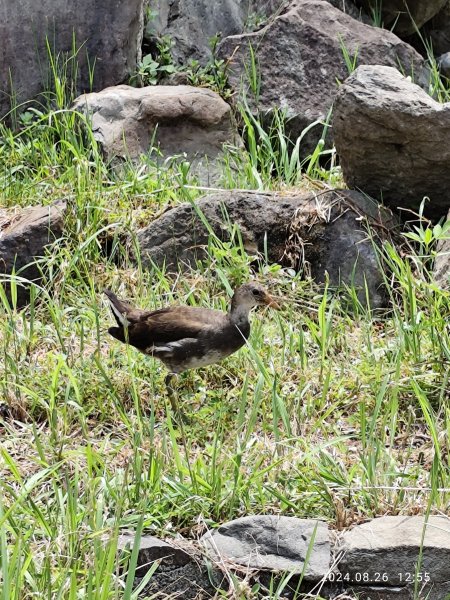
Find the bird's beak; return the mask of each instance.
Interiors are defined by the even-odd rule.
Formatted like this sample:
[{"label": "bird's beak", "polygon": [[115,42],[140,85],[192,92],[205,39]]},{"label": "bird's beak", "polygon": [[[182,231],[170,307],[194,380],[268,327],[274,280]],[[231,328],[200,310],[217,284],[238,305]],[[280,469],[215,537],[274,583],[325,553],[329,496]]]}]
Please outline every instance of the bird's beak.
[{"label": "bird's beak", "polygon": [[280,304],[276,301],[277,300],[268,294],[266,294],[264,298],[264,302],[267,306],[276,310],[280,310],[281,308]]}]

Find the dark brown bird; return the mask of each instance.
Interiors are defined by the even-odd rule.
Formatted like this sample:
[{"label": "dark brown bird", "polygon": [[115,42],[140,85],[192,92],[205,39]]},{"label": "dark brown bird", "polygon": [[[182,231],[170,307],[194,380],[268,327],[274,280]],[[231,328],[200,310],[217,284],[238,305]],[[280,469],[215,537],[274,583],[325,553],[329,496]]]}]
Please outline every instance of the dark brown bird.
[{"label": "dark brown bird", "polygon": [[264,305],[279,309],[278,304],[259,283],[253,282],[242,285],[235,290],[228,313],[216,310],[184,306],[173,306],[153,311],[146,311],[134,308],[126,302],[118,299],[114,293],[108,290],[105,291],[118,326],[109,328],[108,332],[119,341],[130,344],[142,352],[161,360],[169,371],[166,382],[173,409],[177,410],[173,395],[173,390],[170,384],[173,376],[189,369],[194,369],[219,362],[239,349],[246,343],[250,333],[249,313],[253,307]]}]

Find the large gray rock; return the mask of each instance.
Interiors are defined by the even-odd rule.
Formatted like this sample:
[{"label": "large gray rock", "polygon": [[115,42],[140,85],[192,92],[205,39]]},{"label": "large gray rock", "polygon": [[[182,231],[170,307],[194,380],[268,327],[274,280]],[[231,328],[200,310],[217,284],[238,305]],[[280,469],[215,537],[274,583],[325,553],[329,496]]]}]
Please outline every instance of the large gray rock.
[{"label": "large gray rock", "polygon": [[435,55],[445,54],[445,53],[450,52],[450,0],[446,0],[442,9],[425,27],[425,33],[430,37]]},{"label": "large gray rock", "polygon": [[[289,3],[289,0],[251,0],[250,5],[250,15],[263,16],[270,17],[276,14],[280,14],[285,11]],[[235,32],[238,33],[243,33],[241,32]]]},{"label": "large gray rock", "polygon": [[[8,278],[1,275],[11,275],[13,270],[18,277],[37,283],[41,280],[41,272],[34,262],[38,258],[44,255],[46,246],[62,236],[63,230],[63,220],[66,204],[61,201],[49,206],[41,206],[31,207],[14,212],[8,210],[0,211],[0,280],[5,287],[8,296],[10,297],[10,287]],[[29,301],[29,285],[17,283],[17,306],[22,306]]]},{"label": "large gray rock", "polygon": [[[349,73],[343,55],[343,45],[352,59],[356,54],[358,64],[381,64],[395,66],[401,64],[407,74],[411,73],[425,85],[428,80],[428,70],[422,57],[413,49],[390,32],[363,24],[325,1],[319,0],[298,0],[291,3],[289,10],[271,21],[261,31],[226,38],[219,47],[219,56],[230,60],[229,81],[234,90],[241,90],[248,87],[248,73],[250,61],[250,46],[255,53],[260,77],[260,90],[257,102],[247,90],[246,96],[252,111],[260,110],[263,115],[276,107],[283,108],[290,119],[287,126],[292,138],[297,138],[305,128],[318,119],[325,120],[339,88],[339,81],[344,81]],[[322,126],[318,125],[303,139],[303,155],[311,154],[322,134]]]},{"label": "large gray rock", "polygon": [[[186,66],[190,60],[197,60],[203,65],[212,59],[212,39],[222,39],[230,35],[239,34],[261,24],[268,17],[283,10],[283,6],[287,4],[287,0],[213,0],[157,0],[151,3],[151,17],[146,24],[144,37],[147,44],[153,46],[165,36],[171,41],[171,53],[175,64]],[[330,0],[336,2],[343,0]]]},{"label": "large gray rock", "polygon": [[383,306],[385,299],[382,287],[383,280],[373,246],[365,228],[365,217],[372,226],[382,232],[393,226],[394,222],[391,215],[361,194],[342,190],[313,195],[309,193],[280,194],[242,192],[233,191],[209,195],[197,201],[195,205],[182,204],[170,210],[137,233],[143,265],[156,264],[171,269],[194,266],[196,258],[204,258],[209,233],[198,213],[201,212],[216,235],[222,240],[230,239],[230,231],[224,214],[228,214],[229,222],[239,226],[245,248],[251,254],[268,252],[269,260],[310,273],[317,282],[322,283],[328,273],[332,286],[354,283],[361,301],[365,303],[365,286],[367,282],[372,308]]},{"label": "large gray rock", "polygon": [[26,102],[44,90],[46,81],[50,79],[49,62],[45,42],[47,35],[54,56],[64,53],[72,54],[73,37],[75,33],[77,46],[83,46],[76,58],[78,65],[78,77],[77,86],[80,93],[89,89],[89,74],[87,55],[91,66],[95,64],[93,82],[94,89],[99,89],[125,81],[136,66],[140,53],[143,29],[143,0],[93,2],[89,0],[79,0],[75,3],[71,0],[0,0],[0,118],[10,109],[10,76],[18,103]]},{"label": "large gray rock", "polygon": [[[419,559],[422,584],[418,586],[422,597],[431,600],[443,600],[450,591],[450,521],[448,517],[431,516],[426,526],[421,556],[422,537],[425,523],[424,517],[387,516],[372,520],[343,533],[342,548],[343,556],[338,565],[339,570],[353,585],[355,592],[359,589],[358,584],[372,592],[372,597],[378,598],[374,592],[384,592],[383,598],[398,598],[402,600],[413,600],[414,579]],[[386,592],[397,589],[398,593],[391,596]]]},{"label": "large gray rock", "polygon": [[[208,553],[215,559],[244,566],[253,569],[263,569],[275,571],[287,571],[293,573],[303,573],[306,580],[319,581],[328,573],[331,559],[329,534],[326,522],[310,519],[302,519],[284,516],[258,515],[240,518],[224,524],[203,536],[202,541]],[[309,559],[305,566],[305,558],[310,551]]]},{"label": "large gray rock", "polygon": [[195,59],[204,64],[212,57],[210,40],[220,33],[223,37],[244,31],[246,22],[251,12],[251,4],[250,0],[198,0],[158,0],[151,3],[152,17],[147,23],[145,35],[148,42],[168,35],[172,41],[172,56],[177,64],[186,65],[189,60]]},{"label": "large gray rock", "polygon": [[381,0],[356,0],[365,9],[368,14],[373,14],[380,18],[384,27],[389,28],[393,27],[395,32],[401,35],[405,36],[413,34],[436,15],[449,0]]},{"label": "large gray rock", "polygon": [[440,56],[438,59],[438,64],[440,75],[450,80],[450,51],[448,51]]},{"label": "large gray rock", "polygon": [[420,87],[412,83],[394,68],[382,66],[361,66],[351,75],[340,89],[335,102],[333,125],[336,147],[346,183],[350,188],[357,188],[379,199],[392,208],[402,207],[416,211],[425,195],[432,201],[426,204],[426,211],[429,216],[438,218],[447,214],[450,207],[450,145],[442,142],[450,138],[450,103],[440,104],[427,95]]},{"label": "large gray rock", "polygon": [[366,15],[364,11],[356,6],[351,0],[326,0],[332,5],[348,15],[364,23],[371,25],[372,23],[372,19]]},{"label": "large gray rock", "polygon": [[223,144],[227,142],[239,143],[238,136],[233,127],[230,106],[217,94],[211,90],[183,85],[179,86],[153,86],[138,88],[123,85],[108,88],[97,93],[86,94],[77,98],[73,108],[91,115],[94,135],[109,160],[117,158],[127,158],[136,159],[149,153],[153,144],[158,146],[164,157],[177,156],[185,153],[188,160],[193,161],[203,181],[208,181],[208,175],[214,161],[221,155]]}]

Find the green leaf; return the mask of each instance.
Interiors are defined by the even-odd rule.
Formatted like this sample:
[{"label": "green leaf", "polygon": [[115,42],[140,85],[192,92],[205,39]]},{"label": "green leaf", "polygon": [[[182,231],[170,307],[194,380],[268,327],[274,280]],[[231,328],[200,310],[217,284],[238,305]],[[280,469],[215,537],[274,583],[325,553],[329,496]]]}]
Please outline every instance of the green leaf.
[{"label": "green leaf", "polygon": [[172,73],[176,72],[176,67],[173,65],[164,65],[166,66],[161,66],[159,67],[159,71],[163,71],[167,73]]}]

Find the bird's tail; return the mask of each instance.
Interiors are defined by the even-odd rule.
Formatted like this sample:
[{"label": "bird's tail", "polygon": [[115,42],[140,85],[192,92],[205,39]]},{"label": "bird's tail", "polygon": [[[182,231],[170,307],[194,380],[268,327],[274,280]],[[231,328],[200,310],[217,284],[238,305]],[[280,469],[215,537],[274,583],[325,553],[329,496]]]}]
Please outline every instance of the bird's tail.
[{"label": "bird's tail", "polygon": [[130,322],[127,318],[128,314],[133,311],[133,308],[127,303],[119,299],[113,292],[109,290],[105,290],[104,292],[108,299],[109,300],[111,309],[119,327],[127,327]]}]

